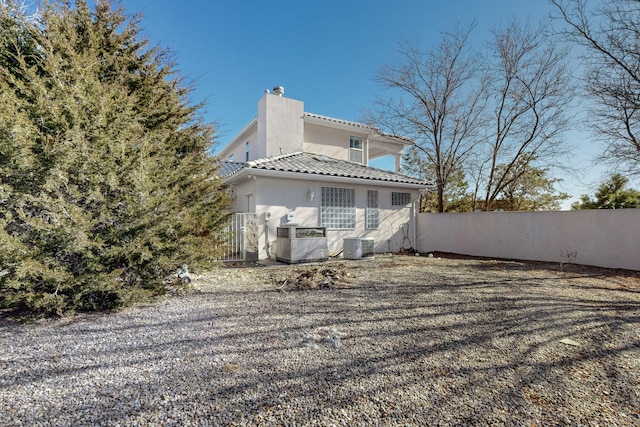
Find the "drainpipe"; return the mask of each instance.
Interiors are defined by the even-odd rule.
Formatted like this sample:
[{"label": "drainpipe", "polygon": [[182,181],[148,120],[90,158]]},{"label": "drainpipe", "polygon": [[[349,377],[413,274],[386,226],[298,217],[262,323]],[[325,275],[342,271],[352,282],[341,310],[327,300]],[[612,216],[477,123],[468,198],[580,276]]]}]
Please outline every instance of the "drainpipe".
[{"label": "drainpipe", "polygon": [[418,254],[417,243],[417,214],[419,211],[419,207],[416,206],[416,202],[420,201],[423,194],[424,194],[429,190],[426,188],[418,191],[418,198],[412,201],[411,207],[412,213],[412,233],[411,231],[413,242],[414,248]]},{"label": "drainpipe", "polygon": [[412,228],[411,232],[412,242],[412,246],[416,253],[418,252],[417,247],[417,243],[416,239],[417,233],[417,213],[419,209],[416,209],[416,202],[420,202],[420,194],[417,199],[413,200],[411,204],[411,216],[412,216],[411,220]]}]

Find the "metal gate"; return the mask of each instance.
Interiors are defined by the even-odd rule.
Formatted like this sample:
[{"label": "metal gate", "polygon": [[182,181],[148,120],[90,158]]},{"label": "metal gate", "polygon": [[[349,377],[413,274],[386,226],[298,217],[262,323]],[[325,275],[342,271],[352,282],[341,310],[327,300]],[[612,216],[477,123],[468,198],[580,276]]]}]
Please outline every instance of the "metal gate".
[{"label": "metal gate", "polygon": [[231,216],[228,224],[223,231],[226,236],[226,243],[223,248],[219,261],[228,262],[237,262],[256,261],[258,258],[258,227],[257,214],[253,213],[236,213]]}]

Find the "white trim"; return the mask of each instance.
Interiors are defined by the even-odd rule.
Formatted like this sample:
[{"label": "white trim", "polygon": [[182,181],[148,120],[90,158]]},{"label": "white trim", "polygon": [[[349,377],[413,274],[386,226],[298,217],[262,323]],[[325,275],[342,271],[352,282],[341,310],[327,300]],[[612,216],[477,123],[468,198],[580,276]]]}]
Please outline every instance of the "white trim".
[{"label": "white trim", "polygon": [[220,158],[226,158],[229,151],[234,151],[233,148],[235,147],[239,140],[245,139],[244,136],[246,134],[255,126],[257,126],[257,115],[237,134],[224,146],[216,156]]},{"label": "white trim", "polygon": [[[364,146],[366,138],[359,135],[350,135],[349,140],[349,161],[353,163],[364,165],[365,164],[364,151]],[[359,154],[360,160],[359,162],[352,159],[352,154]],[[352,147],[352,142],[359,140],[360,148]]]},{"label": "white trim", "polygon": [[230,175],[224,179],[223,183],[227,184],[246,175],[250,175],[251,177],[262,176],[276,178],[299,179],[332,183],[357,184],[376,186],[391,187],[413,189],[435,189],[434,185],[427,185],[387,181],[363,178],[349,177],[342,177],[330,175],[325,175],[297,172],[280,171],[260,169],[247,169],[245,168],[234,174]]},{"label": "white trim", "polygon": [[364,165],[367,166],[369,165],[369,153],[370,139],[368,136],[366,139],[365,137],[363,144],[366,144],[364,145],[365,151],[365,158],[363,162]]}]

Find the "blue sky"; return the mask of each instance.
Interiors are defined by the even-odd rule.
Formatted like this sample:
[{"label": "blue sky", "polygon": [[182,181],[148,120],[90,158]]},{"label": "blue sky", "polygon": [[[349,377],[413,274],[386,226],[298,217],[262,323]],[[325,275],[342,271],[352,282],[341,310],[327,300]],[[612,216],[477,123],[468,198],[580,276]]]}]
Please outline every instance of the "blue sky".
[{"label": "blue sky", "polygon": [[[296,0],[249,1],[233,0],[121,0],[128,13],[142,12],[144,34],[154,43],[174,51],[180,74],[195,81],[194,102],[206,101],[205,119],[219,123],[218,148],[222,147],[255,115],[257,102],[265,90],[280,84],[285,87],[285,96],[305,101],[305,111],[355,121],[359,120],[381,88],[372,78],[382,65],[391,61],[400,41],[420,39],[424,47],[437,44],[443,31],[449,30],[457,23],[467,23],[477,18],[478,26],[474,33],[478,43],[483,43],[495,25],[505,24],[514,17],[535,23],[548,18],[551,8],[546,0],[458,0],[440,1],[418,0]],[[589,163],[597,148],[585,143],[581,134],[571,135],[581,147],[575,158],[575,163],[590,169],[579,178],[565,176],[561,189],[577,198],[581,193],[593,193],[593,183],[602,177]]]}]

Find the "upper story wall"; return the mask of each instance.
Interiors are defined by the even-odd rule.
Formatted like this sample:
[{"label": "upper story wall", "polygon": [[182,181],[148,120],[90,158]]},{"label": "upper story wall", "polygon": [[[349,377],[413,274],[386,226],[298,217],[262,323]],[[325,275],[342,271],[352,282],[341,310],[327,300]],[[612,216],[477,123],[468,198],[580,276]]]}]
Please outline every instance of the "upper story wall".
[{"label": "upper story wall", "polygon": [[362,164],[367,165],[368,161],[367,150],[368,146],[367,135],[362,133],[328,127],[310,123],[305,123],[303,151],[313,153],[326,155],[337,159],[350,161],[350,137],[355,136],[360,137],[362,141]]},{"label": "upper story wall", "polygon": [[[369,165],[369,160],[388,155],[395,157],[395,169],[397,173],[400,169],[400,162],[404,147],[408,143],[400,139],[379,134],[375,129],[365,125],[312,114],[304,114],[304,102],[277,94],[265,93],[257,104],[257,115],[218,155],[221,160],[232,160],[236,162],[244,162],[301,151],[327,155],[338,159],[357,162],[365,165]],[[359,138],[360,148],[351,148],[351,136]]]},{"label": "upper story wall", "polygon": [[252,154],[251,150],[258,146],[258,128],[256,119],[254,119],[242,132],[235,137],[233,141],[226,146],[218,155],[221,160],[228,161],[243,162],[247,161],[247,150],[250,158]]}]

